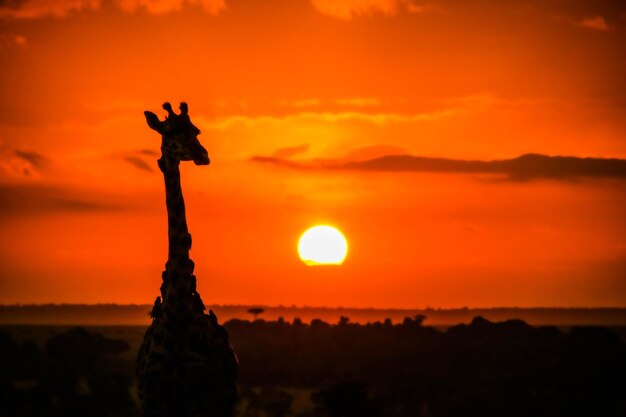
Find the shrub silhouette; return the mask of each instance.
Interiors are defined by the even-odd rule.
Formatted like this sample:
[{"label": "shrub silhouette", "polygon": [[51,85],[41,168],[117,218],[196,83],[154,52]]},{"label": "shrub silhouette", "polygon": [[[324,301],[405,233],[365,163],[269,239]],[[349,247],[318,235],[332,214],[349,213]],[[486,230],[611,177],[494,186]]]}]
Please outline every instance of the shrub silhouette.
[{"label": "shrub silhouette", "polygon": [[282,386],[308,388],[318,392],[320,386],[327,386],[316,394],[317,413],[339,413],[344,399],[359,397],[352,391],[336,388],[344,381],[363,387],[371,404],[384,416],[514,416],[543,415],[548,416],[579,415],[580,411],[601,410],[604,416],[620,416],[626,408],[626,346],[614,333],[604,328],[580,327],[567,332],[554,327],[533,327],[520,320],[493,323],[478,316],[471,323],[453,326],[444,332],[424,325],[422,319],[409,318],[394,326],[390,321],[361,325],[344,319],[334,326],[317,319],[306,325],[298,320],[293,323],[232,321],[226,324],[241,361],[240,383],[244,386]]},{"label": "shrub silhouette", "polygon": [[365,384],[354,381],[345,381],[321,390],[311,397],[316,405],[316,411],[322,415],[333,417],[372,417],[378,414],[375,406],[369,397],[367,388]]},{"label": "shrub silhouette", "polygon": [[[131,376],[132,371],[118,356],[129,349],[128,342],[108,338],[81,328],[75,328],[51,337],[45,344],[44,354],[40,354],[37,345],[30,340],[19,345],[0,332],[0,351],[2,355],[4,369],[10,361],[16,363],[11,372],[11,380],[4,379],[0,380],[0,416],[86,416],[103,417],[116,416],[123,417],[137,415],[135,404],[130,394],[129,389],[133,382]],[[17,389],[14,381],[27,382],[27,389]]]}]

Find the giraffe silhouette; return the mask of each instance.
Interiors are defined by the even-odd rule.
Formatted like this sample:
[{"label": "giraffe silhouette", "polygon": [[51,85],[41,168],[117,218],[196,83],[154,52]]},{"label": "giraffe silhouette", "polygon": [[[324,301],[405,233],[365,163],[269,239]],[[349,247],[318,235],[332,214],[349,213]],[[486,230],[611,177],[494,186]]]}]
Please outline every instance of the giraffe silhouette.
[{"label": "giraffe silhouette", "polygon": [[156,298],[151,314],[153,320],[146,333],[137,358],[138,387],[145,417],[225,417],[231,415],[235,399],[238,364],[226,331],[218,322],[216,315],[210,310],[208,314],[196,287],[196,278],[193,274],[195,264],[189,257],[192,241],[187,224],[179,170],[180,161],[193,161],[198,165],[208,165],[210,161],[206,150],[197,139],[200,130],[190,122],[187,103],[180,103],[181,114],[176,114],[168,102],[163,105],[169,116],[162,122],[155,113],[143,112],[149,127],[161,134],[162,140],[161,148],[162,154],[157,163],[164,176],[168,222],[168,259],[162,276],[161,295]]}]

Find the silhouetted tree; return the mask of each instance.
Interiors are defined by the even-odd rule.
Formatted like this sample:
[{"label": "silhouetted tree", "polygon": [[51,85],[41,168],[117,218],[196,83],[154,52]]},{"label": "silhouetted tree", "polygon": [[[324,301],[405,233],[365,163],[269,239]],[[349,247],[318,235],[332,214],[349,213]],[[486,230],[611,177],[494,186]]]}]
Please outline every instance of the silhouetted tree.
[{"label": "silhouetted tree", "polygon": [[239,391],[237,407],[237,415],[242,415],[248,417],[256,417],[260,415],[261,409],[261,397],[253,389],[248,386],[243,386]]},{"label": "silhouetted tree", "polygon": [[316,406],[316,410],[323,415],[331,417],[369,417],[379,415],[374,403],[369,397],[365,384],[352,381],[345,381],[326,389],[323,389],[312,395],[312,399]]},{"label": "silhouetted tree", "polygon": [[427,316],[426,316],[422,314],[418,314],[414,316],[414,323],[419,326],[422,326],[424,321],[426,320]]},{"label": "silhouetted tree", "polygon": [[290,413],[293,400],[293,395],[292,395],[285,391],[267,387],[261,391],[262,408],[267,416],[276,417],[287,417]]},{"label": "silhouetted tree", "polygon": [[[128,343],[122,340],[107,338],[98,333],[93,333],[81,328],[75,328],[53,336],[45,342],[45,355],[41,353],[37,345],[32,341],[25,341],[20,344],[5,338],[0,332],[0,355],[3,371],[0,375],[0,416],[16,416],[27,417],[53,416],[130,417],[136,415],[136,405],[129,392],[132,381],[132,369],[120,359],[120,355],[129,349]],[[3,364],[14,363],[7,369]],[[13,353],[7,352],[12,348]]]},{"label": "silhouetted tree", "polygon": [[258,315],[262,314],[265,310],[262,308],[258,308],[251,308],[248,310],[247,311],[248,313],[253,315],[254,316],[254,320],[256,320]]}]

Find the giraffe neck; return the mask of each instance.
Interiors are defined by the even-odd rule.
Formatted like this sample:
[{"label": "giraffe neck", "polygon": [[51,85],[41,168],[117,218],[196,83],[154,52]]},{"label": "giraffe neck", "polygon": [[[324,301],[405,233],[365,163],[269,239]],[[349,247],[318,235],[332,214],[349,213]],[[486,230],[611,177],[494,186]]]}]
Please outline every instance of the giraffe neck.
[{"label": "giraffe neck", "polygon": [[168,221],[168,259],[163,277],[163,283],[161,289],[161,295],[163,299],[163,307],[166,315],[172,317],[178,316],[183,317],[192,312],[203,314],[204,306],[196,290],[196,279],[193,274],[194,264],[188,255],[191,248],[191,236],[187,227],[185,208],[181,185],[179,163],[177,159],[167,160],[163,158],[158,163],[164,175]]},{"label": "giraffe neck", "polygon": [[185,205],[181,185],[179,165],[178,161],[175,160],[163,167],[166,196],[166,203],[168,219],[168,260],[172,268],[177,267],[181,267],[189,258],[189,251],[191,247],[191,236],[188,230],[186,219]]}]

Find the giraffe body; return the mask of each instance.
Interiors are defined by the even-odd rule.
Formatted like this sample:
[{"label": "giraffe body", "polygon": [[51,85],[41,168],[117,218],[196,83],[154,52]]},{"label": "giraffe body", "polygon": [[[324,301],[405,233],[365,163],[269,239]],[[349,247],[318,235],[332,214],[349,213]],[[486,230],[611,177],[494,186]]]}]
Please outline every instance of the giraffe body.
[{"label": "giraffe body", "polygon": [[139,394],[143,405],[145,417],[225,417],[231,415],[236,394],[237,360],[229,341],[227,332],[218,322],[214,313],[205,314],[206,309],[196,288],[196,278],[193,274],[195,264],[189,257],[191,238],[187,226],[184,202],[180,179],[179,161],[192,160],[199,165],[209,164],[208,154],[195,136],[200,132],[190,121],[186,113],[176,115],[164,106],[170,115],[162,123],[154,113],[145,112],[148,125],[162,135],[162,155],[159,166],[164,175],[168,218],[168,260],[162,276],[161,295],[156,300],[151,314],[153,321],[146,333],[137,358],[137,368],[139,380]]}]

